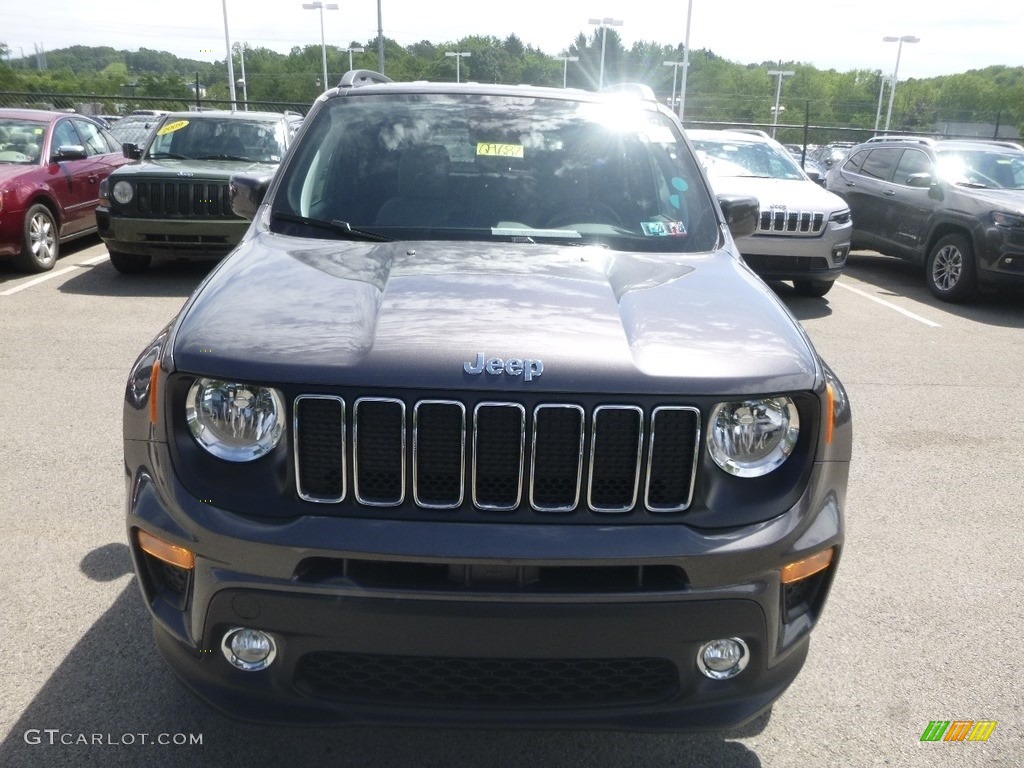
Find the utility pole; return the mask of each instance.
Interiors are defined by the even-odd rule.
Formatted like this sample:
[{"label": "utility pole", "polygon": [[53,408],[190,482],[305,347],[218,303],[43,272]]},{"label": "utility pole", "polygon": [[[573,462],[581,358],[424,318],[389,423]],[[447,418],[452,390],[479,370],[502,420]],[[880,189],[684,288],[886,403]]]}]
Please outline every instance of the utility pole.
[{"label": "utility pole", "polygon": [[[770,70],[767,75],[777,77],[777,85],[774,110],[773,114],[772,137],[774,139],[776,135],[776,129],[778,122],[778,116],[780,108],[780,104],[782,81],[784,77],[794,75],[796,71]],[[781,67],[781,59],[780,64]]]}]

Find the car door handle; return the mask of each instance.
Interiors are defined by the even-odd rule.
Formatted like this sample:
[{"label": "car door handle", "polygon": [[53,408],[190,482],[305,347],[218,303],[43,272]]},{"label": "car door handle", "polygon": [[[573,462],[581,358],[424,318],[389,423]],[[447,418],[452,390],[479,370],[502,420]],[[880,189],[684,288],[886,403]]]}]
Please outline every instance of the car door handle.
[{"label": "car door handle", "polygon": [[98,181],[99,177],[96,175],[90,175],[87,177],[89,184],[95,183]]},{"label": "car door handle", "polygon": [[887,196],[895,196],[895,192],[892,190],[884,190],[883,194]]}]

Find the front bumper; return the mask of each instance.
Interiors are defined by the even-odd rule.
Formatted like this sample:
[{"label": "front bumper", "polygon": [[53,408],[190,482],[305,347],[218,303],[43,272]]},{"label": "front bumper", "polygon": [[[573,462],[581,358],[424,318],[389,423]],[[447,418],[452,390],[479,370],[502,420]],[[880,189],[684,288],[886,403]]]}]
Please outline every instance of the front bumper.
[{"label": "front bumper", "polygon": [[850,250],[852,227],[850,223],[839,225],[829,223],[821,236],[811,237],[803,235],[757,233],[737,240],[737,245],[746,262],[763,280],[804,280],[833,281],[841,275]]},{"label": "front bumper", "polygon": [[98,232],[110,251],[143,256],[172,256],[176,258],[194,258],[199,259],[220,258],[226,255],[238,244],[248,227],[249,222],[243,219],[232,220],[228,219],[156,219],[128,217],[113,215],[109,209],[101,208],[97,210]]},{"label": "front bumper", "polygon": [[[842,545],[842,494],[849,465],[839,462],[816,465],[806,493],[793,508],[773,521],[709,533],[678,524],[659,526],[586,526],[441,523],[314,517],[271,523],[241,517],[191,497],[172,474],[166,444],[126,440],[129,538],[137,573],[161,652],[181,679],[208,702],[230,714],[252,720],[308,724],[353,723],[612,728],[634,730],[701,730],[739,725],[761,714],[797,676],[807,652],[810,632],[823,607]],[[270,632],[278,646],[275,661],[265,670],[247,673],[231,666],[220,649],[224,633],[239,626]],[[695,661],[699,646],[711,639],[740,637],[750,649],[750,664],[734,678],[718,682],[702,676]],[[195,568],[171,575],[137,546],[137,529],[195,551]],[[811,578],[797,597],[779,583],[780,566],[835,546],[833,566]],[[617,575],[645,570],[676,575],[624,584]],[[555,576],[528,586],[518,575],[535,569]],[[459,583],[443,575],[475,568],[480,577]],[[584,578],[565,578],[573,569]]]}]

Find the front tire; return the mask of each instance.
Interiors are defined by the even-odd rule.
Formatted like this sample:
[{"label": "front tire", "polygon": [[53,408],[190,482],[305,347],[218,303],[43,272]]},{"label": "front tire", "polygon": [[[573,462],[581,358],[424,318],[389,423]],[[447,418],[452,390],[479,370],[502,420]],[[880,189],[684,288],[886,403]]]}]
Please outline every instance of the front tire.
[{"label": "front tire", "polygon": [[951,302],[959,302],[974,296],[977,282],[977,276],[973,248],[965,236],[957,234],[950,234],[938,240],[929,255],[926,264],[926,280],[931,293],[941,300]]},{"label": "front tire", "polygon": [[23,228],[22,252],[14,259],[15,267],[23,271],[36,273],[45,272],[53,269],[59,255],[59,238],[57,225],[53,214],[47,206],[39,203],[31,206],[26,213]]},{"label": "front tire", "polygon": [[135,274],[143,272],[147,270],[151,263],[151,256],[145,255],[128,254],[119,252],[111,251],[108,249],[110,260],[115,269],[123,274]]},{"label": "front tire", "polygon": [[809,297],[823,297],[830,291],[835,281],[817,280],[794,280],[794,286],[795,292],[799,295]]}]

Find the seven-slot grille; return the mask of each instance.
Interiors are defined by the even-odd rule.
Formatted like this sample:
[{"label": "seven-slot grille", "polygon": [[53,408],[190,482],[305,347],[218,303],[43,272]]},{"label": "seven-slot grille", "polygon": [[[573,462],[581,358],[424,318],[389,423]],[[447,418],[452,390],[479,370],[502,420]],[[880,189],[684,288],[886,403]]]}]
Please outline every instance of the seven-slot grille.
[{"label": "seven-slot grille", "polygon": [[598,513],[626,513],[642,507],[653,514],[687,510],[692,498],[700,430],[699,410],[686,406],[660,406],[647,411],[633,404],[601,404],[588,412],[578,403],[542,403],[530,409],[518,402],[482,401],[470,406],[454,399],[421,399],[408,406],[404,400],[382,397],[360,397],[349,406],[342,397],[302,394],[294,402],[295,464],[298,496],[307,501],[334,505],[349,498],[366,507],[399,507],[410,498],[419,508],[456,510],[468,502],[478,510],[511,513],[529,508],[542,513],[569,513],[586,510]]},{"label": "seven-slot grille", "polygon": [[823,213],[800,212],[774,209],[772,210],[761,210],[758,231],[768,233],[780,233],[800,235],[816,235],[820,233],[823,227],[825,218]]},{"label": "seven-slot grille", "polygon": [[219,181],[150,181],[140,180],[135,182],[135,196],[126,213],[130,213],[133,207],[137,215],[148,216],[195,218],[237,218],[231,210],[228,183]]}]

